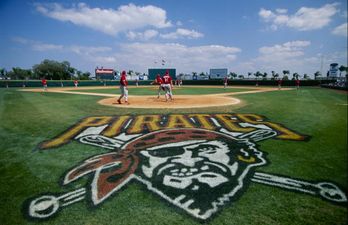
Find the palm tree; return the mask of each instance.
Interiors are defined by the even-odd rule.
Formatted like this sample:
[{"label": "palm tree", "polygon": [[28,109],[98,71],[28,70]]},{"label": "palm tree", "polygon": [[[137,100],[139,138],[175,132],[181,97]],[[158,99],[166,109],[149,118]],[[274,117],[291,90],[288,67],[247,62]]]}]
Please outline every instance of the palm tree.
[{"label": "palm tree", "polygon": [[293,80],[298,79],[299,78],[299,74],[295,72],[294,74],[293,72]]},{"label": "palm tree", "polygon": [[263,79],[266,79],[268,75],[265,71],[263,75],[262,74]]},{"label": "palm tree", "polygon": [[248,80],[249,78],[252,74],[251,72],[248,72]]},{"label": "palm tree", "polygon": [[238,75],[234,72],[232,72],[230,73],[233,78],[235,79],[237,76]]},{"label": "palm tree", "polygon": [[259,76],[262,76],[262,73],[258,71],[253,75],[256,77],[257,80]]},{"label": "palm tree", "polygon": [[282,73],[283,71],[283,75],[284,77],[287,73],[289,76],[290,72],[289,70],[283,70]]},{"label": "palm tree", "polygon": [[231,78],[233,73],[231,71],[228,75],[229,78]]},{"label": "palm tree", "polygon": [[317,77],[318,77],[322,74],[318,71],[317,70],[314,74],[315,79],[316,81]]},{"label": "palm tree", "polygon": [[342,72],[347,70],[348,69],[344,66],[342,64],[339,68],[340,74],[340,78],[341,76],[341,74]]}]

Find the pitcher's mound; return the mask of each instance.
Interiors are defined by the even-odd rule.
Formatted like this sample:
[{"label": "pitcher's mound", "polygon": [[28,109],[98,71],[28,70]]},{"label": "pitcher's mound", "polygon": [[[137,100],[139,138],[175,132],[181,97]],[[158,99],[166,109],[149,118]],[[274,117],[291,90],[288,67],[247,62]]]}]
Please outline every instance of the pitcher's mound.
[{"label": "pitcher's mound", "polygon": [[170,100],[166,101],[164,95],[157,99],[157,96],[129,96],[129,104],[121,103],[123,104],[118,104],[117,101],[118,96],[115,98],[109,98],[103,99],[98,102],[99,104],[117,107],[134,108],[194,108],[211,107],[232,105],[240,103],[240,99],[225,96],[211,95],[192,96],[184,95],[177,95],[179,96],[174,96],[174,100],[170,101]]}]

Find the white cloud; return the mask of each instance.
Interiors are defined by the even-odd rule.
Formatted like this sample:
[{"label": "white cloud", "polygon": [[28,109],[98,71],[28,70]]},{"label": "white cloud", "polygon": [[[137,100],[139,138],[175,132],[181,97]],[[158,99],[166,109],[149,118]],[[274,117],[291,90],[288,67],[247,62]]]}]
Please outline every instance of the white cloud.
[{"label": "white cloud", "polygon": [[68,51],[74,52],[74,53],[82,55],[89,55],[99,53],[109,52],[113,49],[111,47],[99,46],[95,47],[91,46],[84,46],[72,45],[74,46],[69,46],[65,48]]},{"label": "white cloud", "polygon": [[176,24],[178,26],[182,26],[184,24],[180,21],[177,21]]},{"label": "white cloud", "polygon": [[332,34],[336,35],[343,36],[347,37],[348,35],[347,36],[348,24],[346,23],[342,24],[341,25],[336,27],[332,32]]},{"label": "white cloud", "polygon": [[[33,51],[44,52],[56,52],[58,51],[63,54],[67,54],[72,55],[71,53],[78,55],[82,61],[87,61],[95,63],[102,63],[100,64],[111,62],[116,62],[115,57],[110,56],[110,52],[113,50],[111,47],[103,46],[88,46],[72,45],[68,46],[60,45],[49,43],[44,43],[40,41],[32,40],[21,37],[15,37],[11,40],[22,45],[29,46]],[[106,55],[108,56],[103,56],[103,54]]]},{"label": "white cloud", "polygon": [[12,38],[11,39],[11,40],[17,43],[24,44],[28,44],[29,42],[29,40],[22,37],[14,37]]},{"label": "white cloud", "polygon": [[[260,71],[265,72],[275,71],[281,74],[283,70],[289,70],[292,72],[296,72],[301,73],[310,71],[312,69],[314,70],[320,61],[316,58],[310,57],[306,57],[305,50],[311,43],[310,41],[296,40],[297,41],[292,41],[281,44],[276,44],[272,46],[264,46],[258,49],[260,54],[258,57],[251,60],[243,63],[243,66],[250,71],[246,71],[243,73]],[[239,70],[245,70],[240,64],[235,68]]]},{"label": "white cloud", "polygon": [[165,39],[175,39],[184,38],[195,39],[200,38],[204,36],[203,34],[194,30],[190,30],[181,28],[179,28],[174,32],[173,32],[165,34],[161,34],[160,36]]},{"label": "white cloud", "polygon": [[42,51],[63,50],[64,46],[62,45],[53,44],[45,43],[28,39],[21,37],[13,37],[12,40],[14,42],[31,47],[32,50],[37,51]]},{"label": "white cloud", "polygon": [[132,4],[120,6],[117,10],[111,9],[91,8],[82,2],[71,8],[65,8],[59,4],[55,3],[53,4],[36,4],[36,10],[46,16],[60,21],[69,22],[74,23],[72,24],[83,26],[114,36],[121,32],[143,28],[147,27],[164,28],[172,26],[171,22],[167,20],[166,11],[158,7],[150,5],[144,6],[137,6]]},{"label": "white cloud", "polygon": [[210,68],[215,67],[228,67],[234,62],[237,57],[237,53],[241,52],[240,48],[217,45],[209,45],[189,47],[185,45],[174,43],[168,43],[164,44],[156,43],[141,43],[121,44],[118,49],[105,46],[100,46],[58,45],[18,38],[23,41],[35,51],[50,51],[55,52],[59,50],[61,54],[69,55],[73,62],[78,57],[78,64],[83,64],[90,68],[97,66],[102,66],[121,69],[130,69],[146,73],[148,68],[161,66],[153,62],[163,60],[167,61],[165,66],[176,68],[178,72],[206,71]]},{"label": "white cloud", "polygon": [[268,22],[269,21],[275,17],[276,16],[272,11],[264,9],[265,8],[261,8],[259,12],[259,16],[263,19]]},{"label": "white cloud", "polygon": [[287,13],[288,10],[286,9],[276,9],[276,12],[280,14],[284,14]]},{"label": "white cloud", "polygon": [[163,59],[166,61],[166,66],[176,68],[178,72],[206,71],[212,67],[227,67],[237,58],[236,54],[241,51],[239,48],[216,45],[211,45],[190,47],[185,45],[174,43],[159,44],[157,43],[134,43],[130,44],[126,44],[121,46],[120,52],[117,56],[117,65],[123,68],[132,68],[139,71],[147,71],[147,68],[159,66],[154,62]]},{"label": "white cloud", "polygon": [[42,43],[35,43],[33,44],[32,45],[32,49],[35,51],[48,51],[57,50],[61,50],[63,49],[63,45],[48,44]]},{"label": "white cloud", "polygon": [[149,30],[147,30],[143,32],[138,32],[130,31],[126,34],[129,39],[133,40],[137,39],[144,40],[148,40],[153,38],[157,36],[158,36],[159,32],[155,30],[151,29]]},{"label": "white cloud", "polygon": [[294,41],[290,42],[287,42],[279,45],[279,44],[270,47],[266,46],[260,48],[259,51],[263,57],[278,58],[276,59],[282,58],[286,58],[300,56],[304,54],[303,49],[303,48],[308,46],[312,43],[309,41]]},{"label": "white cloud", "polygon": [[274,12],[263,8],[261,8],[259,12],[259,16],[266,22],[271,24],[271,28],[274,30],[281,26],[286,26],[297,30],[304,31],[320,29],[329,24],[331,21],[332,16],[339,12],[338,8],[337,10],[338,3],[331,4],[327,4],[319,8],[301,7],[295,14],[291,15],[287,15],[287,9],[278,9]]}]

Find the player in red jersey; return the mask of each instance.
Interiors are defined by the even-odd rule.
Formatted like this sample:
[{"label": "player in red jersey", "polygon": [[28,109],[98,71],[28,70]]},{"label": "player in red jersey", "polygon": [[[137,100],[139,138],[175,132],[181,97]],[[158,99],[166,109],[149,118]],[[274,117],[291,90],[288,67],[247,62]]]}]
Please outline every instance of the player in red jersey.
[{"label": "player in red jersey", "polygon": [[300,80],[298,79],[296,79],[295,82],[297,90],[299,90],[300,84]]},{"label": "player in red jersey", "polygon": [[78,80],[75,79],[74,82],[75,87],[77,88],[78,86]]},{"label": "player in red jersey", "polygon": [[162,78],[161,78],[160,74],[157,74],[156,78],[154,83],[159,85],[158,92],[158,96],[157,98],[161,97],[160,96],[161,90],[164,90],[163,83],[164,83]]},{"label": "player in red jersey", "polygon": [[126,72],[124,71],[122,71],[120,79],[120,86],[121,94],[117,101],[120,105],[121,103],[121,99],[124,97],[126,105],[127,103],[128,105],[128,82],[126,78]]},{"label": "player in red jersey", "polygon": [[169,73],[168,69],[165,74],[162,79],[163,79],[163,86],[165,90],[165,93],[166,101],[168,101],[168,99],[173,100],[172,87],[172,79],[169,74]]},{"label": "player in red jersey", "polygon": [[277,81],[278,85],[278,88],[280,91],[282,83],[282,79],[280,79]]},{"label": "player in red jersey", "polygon": [[44,78],[42,78],[41,82],[42,82],[44,92],[45,91],[47,91],[47,80]]}]

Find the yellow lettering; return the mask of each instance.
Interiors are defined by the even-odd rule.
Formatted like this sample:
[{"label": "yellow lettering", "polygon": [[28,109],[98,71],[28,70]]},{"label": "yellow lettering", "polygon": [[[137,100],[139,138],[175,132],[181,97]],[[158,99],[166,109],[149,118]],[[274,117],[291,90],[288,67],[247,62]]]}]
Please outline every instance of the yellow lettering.
[{"label": "yellow lettering", "polygon": [[108,124],[112,117],[106,116],[101,116],[99,117],[90,117],[86,118],[79,123],[74,126],[67,131],[55,138],[51,140],[43,142],[40,146],[41,149],[53,148],[67,143],[76,136],[83,130],[89,127],[94,127],[103,125]]},{"label": "yellow lettering", "polygon": [[158,130],[160,129],[159,124],[161,118],[160,115],[141,115],[135,117],[133,123],[132,121],[132,126],[128,129],[128,133],[132,134],[133,133],[142,133],[146,126],[149,132]]},{"label": "yellow lettering", "polygon": [[210,123],[208,119],[211,117],[209,114],[192,114],[190,115],[189,116],[189,117],[193,117],[193,118],[197,119],[200,124],[200,128],[204,129],[213,130],[214,130],[214,128],[216,127],[212,126],[211,121]]},{"label": "yellow lettering", "polygon": [[168,121],[167,128],[193,128],[193,125],[190,123],[188,117],[184,115],[172,114],[174,115],[169,115]]},{"label": "yellow lettering", "polygon": [[120,131],[123,125],[127,122],[130,117],[131,116],[121,116],[117,118],[116,119],[116,120],[111,123],[111,125],[106,128],[102,133],[104,135],[108,137],[113,137],[120,133]]}]

